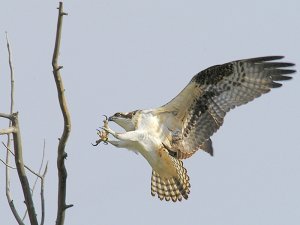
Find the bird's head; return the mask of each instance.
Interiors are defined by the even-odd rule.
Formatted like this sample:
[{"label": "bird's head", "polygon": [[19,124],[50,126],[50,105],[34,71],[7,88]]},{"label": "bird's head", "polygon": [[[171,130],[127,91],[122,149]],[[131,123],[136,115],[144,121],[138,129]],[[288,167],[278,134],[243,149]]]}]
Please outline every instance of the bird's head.
[{"label": "bird's head", "polygon": [[118,112],[108,118],[108,121],[112,121],[116,123],[127,131],[131,131],[135,129],[134,121],[133,118],[135,115],[137,111],[136,109],[136,111],[124,113],[125,112]]}]

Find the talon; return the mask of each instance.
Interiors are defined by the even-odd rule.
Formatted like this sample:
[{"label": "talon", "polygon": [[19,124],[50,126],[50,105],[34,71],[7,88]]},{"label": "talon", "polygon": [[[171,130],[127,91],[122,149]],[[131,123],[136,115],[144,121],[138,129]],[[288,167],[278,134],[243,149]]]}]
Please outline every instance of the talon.
[{"label": "talon", "polygon": [[105,118],[104,122],[103,120],[104,125],[98,129],[95,130],[97,130],[97,134],[99,137],[99,139],[95,142],[96,143],[91,145],[96,146],[98,145],[102,142],[107,145],[108,143],[108,136],[110,132],[109,133],[108,121],[108,117],[105,115],[103,115]]},{"label": "talon", "polygon": [[91,143],[93,146],[97,146],[103,141],[100,139],[96,141],[95,144]]},{"label": "talon", "polygon": [[104,127],[108,127],[108,117],[106,115],[102,115],[106,118],[105,119],[104,121],[103,119]]},{"label": "talon", "polygon": [[99,137],[98,141],[97,139],[94,145],[92,142],[93,147],[94,146],[97,146],[98,145],[102,142],[107,145],[108,143],[108,138],[105,132],[101,131],[98,133],[97,133]]},{"label": "talon", "polygon": [[100,128],[103,130],[104,130],[104,131],[109,133],[109,131],[107,127],[104,126]]},{"label": "talon", "polygon": [[105,120],[103,121],[108,121],[108,117],[105,115],[101,115],[105,117]]}]

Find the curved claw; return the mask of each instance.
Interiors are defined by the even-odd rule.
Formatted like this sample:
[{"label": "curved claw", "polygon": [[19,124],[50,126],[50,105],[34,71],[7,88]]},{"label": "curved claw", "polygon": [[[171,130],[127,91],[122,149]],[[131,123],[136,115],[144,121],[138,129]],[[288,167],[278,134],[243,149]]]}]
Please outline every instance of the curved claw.
[{"label": "curved claw", "polygon": [[97,146],[103,141],[99,139],[100,140],[97,140],[95,144],[91,143],[93,146]]},{"label": "curved claw", "polygon": [[91,143],[91,145],[95,147],[96,145],[97,147],[98,143],[95,144]]},{"label": "curved claw", "polygon": [[101,115],[104,116],[106,121],[108,120],[108,117],[105,115]]},{"label": "curved claw", "polygon": [[98,146],[102,141],[103,143],[103,144],[107,145],[108,144],[107,140],[99,139],[100,140],[96,140],[95,144],[91,143],[93,146]]}]

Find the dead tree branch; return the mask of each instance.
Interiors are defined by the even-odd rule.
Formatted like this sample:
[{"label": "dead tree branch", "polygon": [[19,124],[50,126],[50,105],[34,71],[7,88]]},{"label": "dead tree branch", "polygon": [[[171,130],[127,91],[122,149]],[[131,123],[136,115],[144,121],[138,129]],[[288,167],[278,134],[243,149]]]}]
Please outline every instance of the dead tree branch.
[{"label": "dead tree branch", "polygon": [[18,117],[18,113],[13,113],[12,116],[13,116],[12,121],[12,125],[17,130],[13,134],[14,149],[15,155],[15,162],[17,169],[22,188],[26,206],[28,211],[29,218],[31,225],[38,225],[38,223],[35,210],[34,205],[31,194],[30,187],[25,171],[22,152],[22,142],[20,130]]},{"label": "dead tree branch", "polygon": [[41,221],[40,225],[44,225],[45,215],[45,205],[44,190],[44,182],[48,167],[48,162],[47,162],[42,176],[41,181],[41,193],[40,191],[41,199],[41,209],[42,213],[41,217]]},{"label": "dead tree branch", "polygon": [[14,132],[16,131],[14,127],[10,127],[6,129],[1,129],[0,131],[0,135],[4,135],[5,134],[9,135]]},{"label": "dead tree branch", "polygon": [[[38,174],[34,174],[36,175],[36,178],[32,188],[31,191],[32,197],[38,180],[40,177],[41,181],[41,193],[42,193],[42,188],[44,188],[42,183],[44,182],[43,179],[44,179],[43,175],[40,175],[41,173],[42,168],[44,164],[45,152],[45,141],[44,139],[43,145],[43,149],[42,158],[39,170],[38,169]],[[27,215],[27,208],[23,216],[22,221],[24,221]],[[43,195],[42,197],[42,194],[41,195],[41,202],[44,197]],[[26,168],[30,171],[33,171],[31,170],[30,169],[26,167],[26,164],[25,167]],[[42,218],[44,213],[42,208]],[[47,168],[47,165],[46,166]]]},{"label": "dead tree branch", "polygon": [[[10,99],[10,113],[9,117],[5,117],[9,119],[9,128],[13,128],[15,130],[12,132],[16,132],[15,128],[13,127],[12,126],[12,121],[11,121],[14,108],[14,73],[12,60],[10,46],[7,33],[6,34],[6,40],[8,53],[8,57],[10,72],[10,79],[11,83],[10,88],[11,88]],[[19,215],[14,205],[11,194],[10,189],[10,176],[9,169],[7,166],[5,170],[6,184],[6,196],[11,210],[13,214],[19,225],[24,225],[24,224]],[[11,136],[9,132],[7,135],[7,146],[9,150],[11,143]],[[6,164],[8,165],[10,162],[10,153],[7,149],[6,154]]]},{"label": "dead tree branch", "polygon": [[0,117],[5,118],[11,120],[12,119],[12,115],[10,114],[0,113]]},{"label": "dead tree branch", "polygon": [[[43,177],[39,174],[41,173],[36,173],[33,169],[29,168],[25,163],[24,166],[29,172],[30,172],[38,178],[42,179],[41,178]],[[7,145],[4,144],[4,142],[2,142],[3,145],[7,150],[8,151],[15,157],[15,154],[9,149]]]},{"label": "dead tree branch", "polygon": [[16,169],[16,168],[11,166],[7,164],[6,163],[5,161],[0,158],[0,161],[7,167],[11,169]]},{"label": "dead tree branch", "polygon": [[65,165],[65,161],[67,154],[65,151],[65,146],[71,130],[71,121],[69,112],[67,106],[66,99],[64,93],[64,88],[60,72],[61,67],[58,63],[58,58],[60,49],[61,35],[63,16],[68,14],[63,11],[63,3],[60,1],[58,11],[58,19],[57,24],[56,37],[54,51],[52,61],[53,73],[57,89],[59,102],[61,110],[63,115],[64,121],[64,128],[62,136],[59,140],[57,160],[58,176],[59,181],[58,184],[58,205],[56,221],[56,225],[63,225],[65,217],[65,210],[73,205],[66,205],[66,187],[67,171]]},{"label": "dead tree branch", "polygon": [[[39,177],[41,181],[41,193],[40,191],[41,199],[41,221],[40,225],[42,225],[44,224],[45,212],[45,207],[44,188],[44,182],[47,171],[48,165],[48,161],[46,164],[43,174],[41,175],[40,176],[41,172],[44,162],[45,152],[45,142],[44,140],[43,151],[43,152],[41,164],[38,173],[34,172],[34,171],[24,164],[24,167],[30,172],[37,177],[36,178],[36,179],[32,189],[31,190],[31,194],[33,197],[33,193],[37,182],[37,180]],[[3,145],[9,153],[10,152],[15,158],[15,154],[2,142]],[[22,219],[21,218],[22,223],[26,217],[28,211],[27,208]],[[12,169],[17,169],[8,165],[0,159],[6,166]]]},{"label": "dead tree branch", "polygon": [[[44,225],[45,216],[44,183],[44,181],[48,166],[48,162],[42,175],[40,174],[43,163],[43,160],[38,173],[35,172],[25,165],[23,161],[22,144],[19,122],[18,113],[14,113],[14,77],[9,42],[7,37],[7,46],[9,57],[9,65],[11,73],[11,101],[10,114],[0,113],[0,117],[9,119],[9,128],[0,130],[0,135],[4,134],[8,136],[7,145],[6,144],[7,153],[5,162],[2,160],[6,167],[6,194],[11,209],[17,221],[20,225],[24,225],[24,224],[17,211],[12,200],[10,190],[10,178],[9,169],[14,167],[9,166],[10,154],[14,155],[15,163],[21,185],[30,222],[31,225],[38,225],[34,204],[32,198],[33,189],[31,190],[26,174],[25,168],[41,179],[41,204],[42,212],[40,225]],[[59,140],[57,155],[58,181],[58,203],[56,225],[64,225],[65,213],[66,209],[71,207],[74,205],[66,205],[66,187],[67,171],[65,165],[65,161],[67,154],[65,148],[71,129],[71,121],[64,93],[64,88],[60,72],[62,66],[58,65],[58,59],[60,48],[61,35],[63,16],[67,14],[63,10],[63,3],[59,2],[59,8],[55,44],[52,61],[54,79],[55,79],[60,107],[64,118],[64,129],[61,137]],[[12,135],[14,153],[10,150],[11,133]],[[43,153],[43,158],[44,160],[44,151]]]}]

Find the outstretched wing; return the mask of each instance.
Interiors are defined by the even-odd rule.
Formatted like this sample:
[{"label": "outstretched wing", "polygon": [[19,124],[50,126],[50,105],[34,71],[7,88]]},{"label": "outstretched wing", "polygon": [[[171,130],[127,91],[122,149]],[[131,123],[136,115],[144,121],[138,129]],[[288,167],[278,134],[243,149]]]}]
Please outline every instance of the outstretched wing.
[{"label": "outstretched wing", "polygon": [[275,62],[272,60],[278,60],[283,58],[283,56],[269,56],[265,57],[247,59],[230,62],[222,65],[217,65],[200,72],[194,76],[190,82],[175,98],[165,105],[161,107],[161,111],[170,112],[172,116],[169,117],[166,125],[173,135],[174,139],[170,150],[177,152],[179,158],[187,158],[200,148],[205,150],[212,154],[212,150],[210,138],[218,129],[223,123],[225,115],[229,110],[253,100],[265,93],[269,92],[271,88],[276,88],[283,85],[277,82],[292,79],[286,74],[291,74],[296,71],[288,68],[295,64],[283,62]]}]

